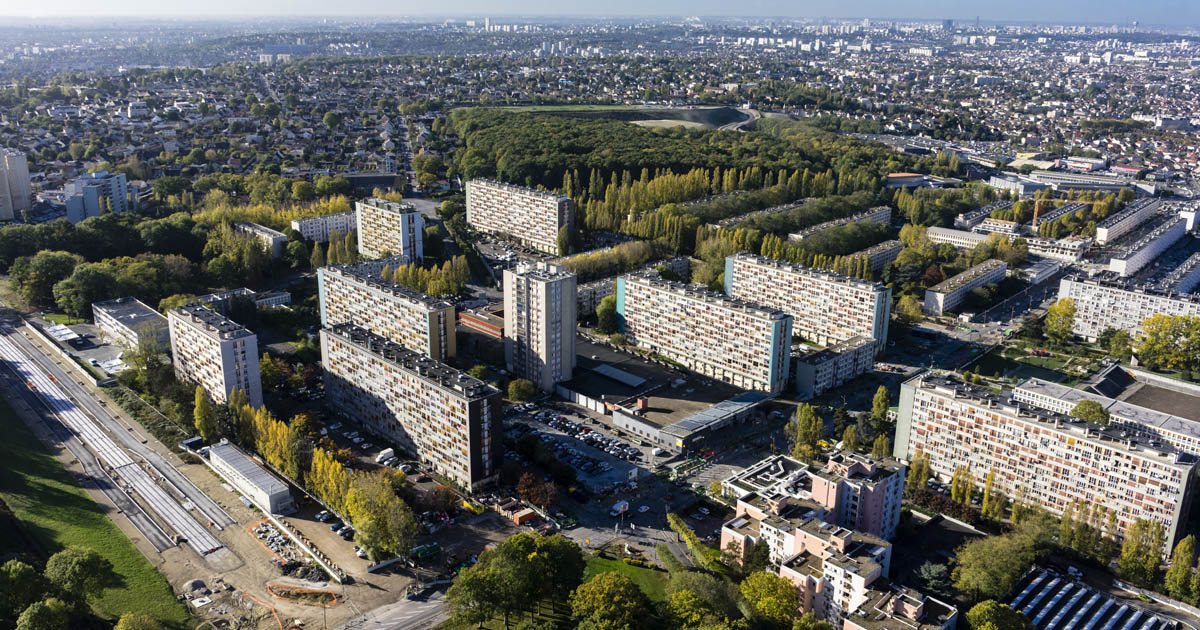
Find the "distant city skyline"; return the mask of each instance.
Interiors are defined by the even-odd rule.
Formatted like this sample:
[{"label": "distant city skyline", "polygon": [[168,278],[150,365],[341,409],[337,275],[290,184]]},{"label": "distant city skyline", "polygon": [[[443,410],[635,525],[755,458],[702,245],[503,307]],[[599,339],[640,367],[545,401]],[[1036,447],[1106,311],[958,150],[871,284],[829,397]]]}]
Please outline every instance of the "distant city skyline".
[{"label": "distant city skyline", "polygon": [[1200,3],[1183,0],[1147,0],[1137,5],[1109,0],[1050,3],[1033,0],[1015,0],[1005,3],[945,0],[900,1],[878,0],[812,0],[791,5],[758,0],[736,4],[711,0],[669,0],[652,3],[618,0],[602,4],[545,0],[521,0],[500,6],[480,0],[440,4],[410,1],[347,0],[334,4],[316,0],[262,0],[250,4],[239,0],[214,0],[203,3],[166,5],[155,0],[111,0],[101,5],[87,0],[61,0],[40,5],[16,5],[0,8],[0,15],[16,17],[113,16],[182,16],[195,17],[248,16],[313,17],[380,16],[456,16],[460,17],[553,16],[730,16],[733,9],[743,17],[852,18],[937,20],[941,19],[1003,21],[1043,23],[1073,23],[1103,25],[1125,25],[1135,20],[1144,25],[1194,26],[1200,22]]}]

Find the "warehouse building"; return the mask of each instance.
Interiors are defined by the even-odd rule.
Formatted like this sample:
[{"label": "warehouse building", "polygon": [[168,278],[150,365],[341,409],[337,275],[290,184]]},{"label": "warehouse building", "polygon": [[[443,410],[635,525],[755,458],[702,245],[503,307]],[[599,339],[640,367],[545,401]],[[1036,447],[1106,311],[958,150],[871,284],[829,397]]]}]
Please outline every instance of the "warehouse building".
[{"label": "warehouse building", "polygon": [[239,492],[245,495],[260,508],[268,510],[273,514],[288,514],[296,510],[296,505],[286,484],[281,481],[235,446],[223,440],[209,449],[209,461],[214,470]]}]

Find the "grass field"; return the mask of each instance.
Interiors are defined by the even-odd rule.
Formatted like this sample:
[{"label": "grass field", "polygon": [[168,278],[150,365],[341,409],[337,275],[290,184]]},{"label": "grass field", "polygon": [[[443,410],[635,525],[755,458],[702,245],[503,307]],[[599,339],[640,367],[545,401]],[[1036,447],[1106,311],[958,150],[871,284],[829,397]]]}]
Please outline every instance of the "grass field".
[{"label": "grass field", "polygon": [[708,126],[702,123],[694,121],[667,119],[656,119],[652,120],[630,121],[634,124],[642,127],[653,128],[671,128],[675,127],[696,128],[707,128]]},{"label": "grass field", "polygon": [[572,105],[540,105],[504,106],[496,108],[511,111],[592,111],[644,109],[638,106],[620,105],[593,105],[576,104]]},{"label": "grass field", "polygon": [[78,319],[62,313],[46,313],[42,318],[52,323],[66,325],[84,322],[84,320]]},{"label": "grass field", "polygon": [[618,559],[609,559],[590,556],[587,561],[584,582],[596,574],[613,571],[621,573],[627,576],[638,585],[651,601],[657,602],[665,600],[665,589],[668,576],[666,572],[626,564]]},{"label": "grass field", "polygon": [[[0,401],[0,429],[6,437],[0,443],[0,498],[12,511],[21,528],[47,553],[53,553],[68,546],[79,546],[94,549],[111,562],[120,580],[91,602],[98,615],[114,619],[127,610],[145,612],[174,627],[184,627],[189,620],[188,611],[176,600],[166,581],[106,515],[102,508],[77,486],[64,468],[50,455],[5,401]],[[6,541],[13,539],[6,534],[0,538]]]}]

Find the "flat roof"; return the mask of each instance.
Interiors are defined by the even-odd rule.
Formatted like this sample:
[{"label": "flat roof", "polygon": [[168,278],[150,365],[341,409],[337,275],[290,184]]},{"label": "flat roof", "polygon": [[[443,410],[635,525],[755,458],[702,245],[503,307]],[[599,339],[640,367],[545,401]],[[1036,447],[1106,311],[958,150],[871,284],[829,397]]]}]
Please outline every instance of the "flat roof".
[{"label": "flat roof", "polygon": [[192,303],[172,309],[168,314],[175,314],[179,320],[216,338],[223,339],[233,339],[254,336],[254,333],[220,314],[198,303]]},{"label": "flat roof", "polygon": [[117,320],[123,325],[131,329],[145,323],[151,323],[165,326],[168,322],[163,315],[134,297],[123,297],[115,299],[92,304],[93,310],[103,312]]},{"label": "flat roof", "polygon": [[962,272],[948,279],[929,289],[929,291],[937,293],[948,293],[957,289],[963,286],[979,277],[1001,268],[1006,269],[1008,265],[1004,262],[996,259],[989,259]]},{"label": "flat roof", "polygon": [[677,437],[682,438],[707,429],[728,419],[745,412],[775,397],[765,392],[753,391],[747,391],[673,423],[663,428],[661,432]]},{"label": "flat roof", "polygon": [[280,492],[289,493],[288,487],[263,467],[252,460],[239,449],[228,443],[222,442],[210,447],[210,456],[218,458],[230,466],[257,488],[265,492],[270,496]]}]

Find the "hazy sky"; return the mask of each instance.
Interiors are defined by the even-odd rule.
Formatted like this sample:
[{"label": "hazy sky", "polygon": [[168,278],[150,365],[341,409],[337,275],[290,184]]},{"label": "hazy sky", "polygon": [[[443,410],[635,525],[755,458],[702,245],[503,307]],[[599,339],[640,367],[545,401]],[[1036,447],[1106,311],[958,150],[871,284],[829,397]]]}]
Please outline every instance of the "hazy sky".
[{"label": "hazy sky", "polygon": [[1167,24],[1179,27],[1200,24],[1200,0],[737,0],[605,0],[511,0],[503,2],[484,0],[240,0],[173,0],[51,0],[43,3],[24,0],[0,0],[0,15],[21,16],[142,16],[167,15],[216,16],[253,15],[307,16],[350,16],[451,15],[469,16],[542,15],[716,15],[831,17],[921,18],[983,19],[1046,22],[1124,23],[1130,19],[1146,24]]}]

